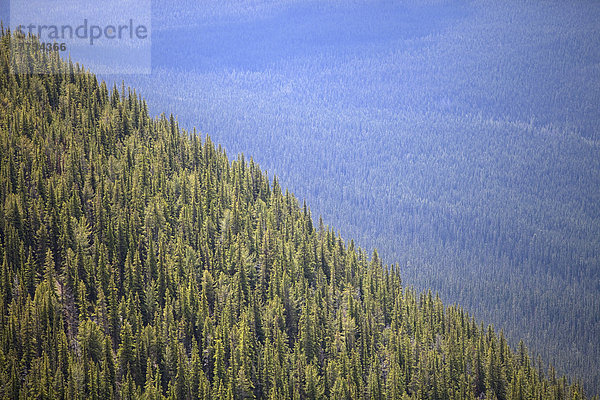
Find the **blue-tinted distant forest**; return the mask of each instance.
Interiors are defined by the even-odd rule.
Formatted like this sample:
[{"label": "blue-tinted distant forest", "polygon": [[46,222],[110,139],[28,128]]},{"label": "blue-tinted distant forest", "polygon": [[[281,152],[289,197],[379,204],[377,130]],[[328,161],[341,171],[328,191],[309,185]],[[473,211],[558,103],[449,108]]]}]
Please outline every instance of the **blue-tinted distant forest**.
[{"label": "blue-tinted distant forest", "polygon": [[520,337],[545,362],[553,362],[560,371],[583,377],[590,392],[600,392],[600,81],[600,1],[291,1],[201,1],[153,3],[153,73],[149,76],[106,77],[138,88],[155,113],[166,111],[176,114],[182,127],[195,127],[223,146],[231,158],[242,151],[310,205],[315,215],[364,247],[376,247],[384,260],[400,265],[405,283],[438,291],[445,303],[458,302],[478,317],[503,329],[514,345]]}]

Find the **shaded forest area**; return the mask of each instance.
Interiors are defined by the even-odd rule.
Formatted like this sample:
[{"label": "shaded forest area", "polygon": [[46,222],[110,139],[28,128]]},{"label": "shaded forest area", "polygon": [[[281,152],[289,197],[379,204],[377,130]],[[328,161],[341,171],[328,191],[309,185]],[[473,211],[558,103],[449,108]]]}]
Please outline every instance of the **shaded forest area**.
[{"label": "shaded forest area", "polygon": [[[110,89],[76,64],[62,62],[55,53],[21,53],[32,67],[29,74],[10,74],[9,35],[4,33],[0,41],[0,249],[0,389],[2,398],[129,399],[193,398],[476,399],[585,399],[581,384],[568,381],[529,356],[523,343],[512,350],[502,333],[478,323],[458,306],[446,306],[430,292],[419,293],[403,285],[397,265],[384,266],[376,251],[370,256],[321,222],[315,227],[309,208],[242,156],[231,162],[222,148],[192,132],[181,130],[173,117],[150,118],[146,103],[131,88]],[[51,70],[52,74],[37,74],[37,70]]]},{"label": "shaded forest area", "polygon": [[168,12],[171,3],[156,1],[153,42],[153,73],[149,76],[109,77],[120,83],[122,78],[145,95],[151,113],[173,112],[185,128],[197,127],[226,148],[230,154],[252,154],[254,160],[311,205],[314,213],[369,250],[376,248],[386,263],[399,263],[405,281],[421,290],[432,288],[447,303],[458,303],[478,318],[502,327],[512,346],[522,338],[531,350],[563,372],[582,377],[590,390],[600,394],[600,145],[598,131],[600,124],[600,4],[596,1],[442,1],[292,1],[227,3],[209,0],[179,2],[177,19]]}]

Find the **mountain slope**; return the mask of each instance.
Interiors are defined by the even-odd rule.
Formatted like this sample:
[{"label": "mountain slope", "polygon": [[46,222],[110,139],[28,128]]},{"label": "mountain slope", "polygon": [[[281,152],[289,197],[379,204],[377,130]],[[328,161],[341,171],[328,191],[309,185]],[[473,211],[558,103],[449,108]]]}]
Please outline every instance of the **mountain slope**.
[{"label": "mountain slope", "polygon": [[150,118],[145,103],[131,89],[110,90],[93,75],[58,59],[56,55],[30,54],[36,65],[50,65],[57,74],[9,74],[8,34],[0,41],[0,177],[0,394],[5,398],[419,398],[584,398],[581,387],[556,376],[551,367],[547,376],[530,359],[524,346],[512,352],[502,334],[480,325],[457,306],[446,307],[430,293],[419,294],[403,286],[397,267],[385,267],[376,252],[370,257],[321,223],[315,228],[308,208],[242,156],[231,162],[221,148],[179,129],[173,117]]},{"label": "mountain slope", "polygon": [[351,237],[367,249],[377,248],[385,262],[401,264],[404,279],[420,289],[433,288],[445,302],[461,304],[469,313],[502,329],[513,347],[522,338],[529,348],[563,373],[584,378],[587,390],[600,395],[600,216],[600,72],[600,2],[595,0],[534,2],[518,0],[498,2],[483,0],[450,1],[428,0],[371,1],[287,0],[263,2],[240,0],[234,3],[204,0],[199,2],[153,2],[153,74],[121,77],[146,95],[151,113],[174,112],[183,127],[197,127],[233,153],[251,154],[257,163],[274,174],[346,237]]}]

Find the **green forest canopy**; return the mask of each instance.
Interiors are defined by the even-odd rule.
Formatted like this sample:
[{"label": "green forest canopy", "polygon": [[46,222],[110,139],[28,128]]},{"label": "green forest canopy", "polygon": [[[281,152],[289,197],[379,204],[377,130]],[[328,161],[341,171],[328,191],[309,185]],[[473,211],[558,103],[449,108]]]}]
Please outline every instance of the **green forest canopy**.
[{"label": "green forest canopy", "polygon": [[[523,344],[511,350],[502,333],[478,323],[458,306],[445,306],[431,292],[417,293],[403,285],[397,266],[384,266],[376,251],[370,256],[322,223],[315,227],[309,209],[243,155],[230,162],[224,150],[195,133],[181,130],[173,117],[150,118],[145,102],[131,88],[109,89],[93,75],[51,53],[28,53],[33,70],[26,74],[10,74],[9,34],[3,33],[0,43],[0,261],[0,395],[4,398],[290,398],[573,399],[586,398],[579,383],[572,384],[529,356]],[[43,66],[54,73],[35,74]]]}]

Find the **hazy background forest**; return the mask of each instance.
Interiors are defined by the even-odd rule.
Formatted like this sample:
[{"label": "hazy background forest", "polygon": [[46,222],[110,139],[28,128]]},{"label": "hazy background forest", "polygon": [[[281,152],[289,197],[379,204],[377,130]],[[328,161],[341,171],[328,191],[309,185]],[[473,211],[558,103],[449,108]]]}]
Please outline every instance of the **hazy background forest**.
[{"label": "hazy background forest", "polygon": [[142,91],[154,112],[174,112],[183,126],[195,126],[221,144],[231,156],[243,151],[308,202],[318,216],[368,248],[377,247],[386,262],[399,262],[406,283],[439,291],[445,302],[459,302],[478,317],[495,325],[514,341],[522,337],[528,346],[562,371],[585,377],[587,386],[598,392],[600,381],[600,271],[600,163],[598,127],[600,123],[600,3],[592,1],[558,2],[424,1],[235,2],[204,1],[184,3],[174,13],[170,4],[153,4],[153,75],[109,78],[125,80]]},{"label": "hazy background forest", "polygon": [[299,1],[225,1],[153,2],[152,75],[103,77],[136,87],[148,101],[152,113],[173,112],[183,127],[195,127],[223,146],[231,157],[242,151],[311,205],[312,212],[367,249],[376,247],[385,262],[399,263],[405,283],[438,291],[445,303],[458,302],[480,319],[502,328],[513,345],[521,338],[536,353],[563,372],[583,377],[589,391],[600,393],[600,134],[600,4],[596,1]]}]

